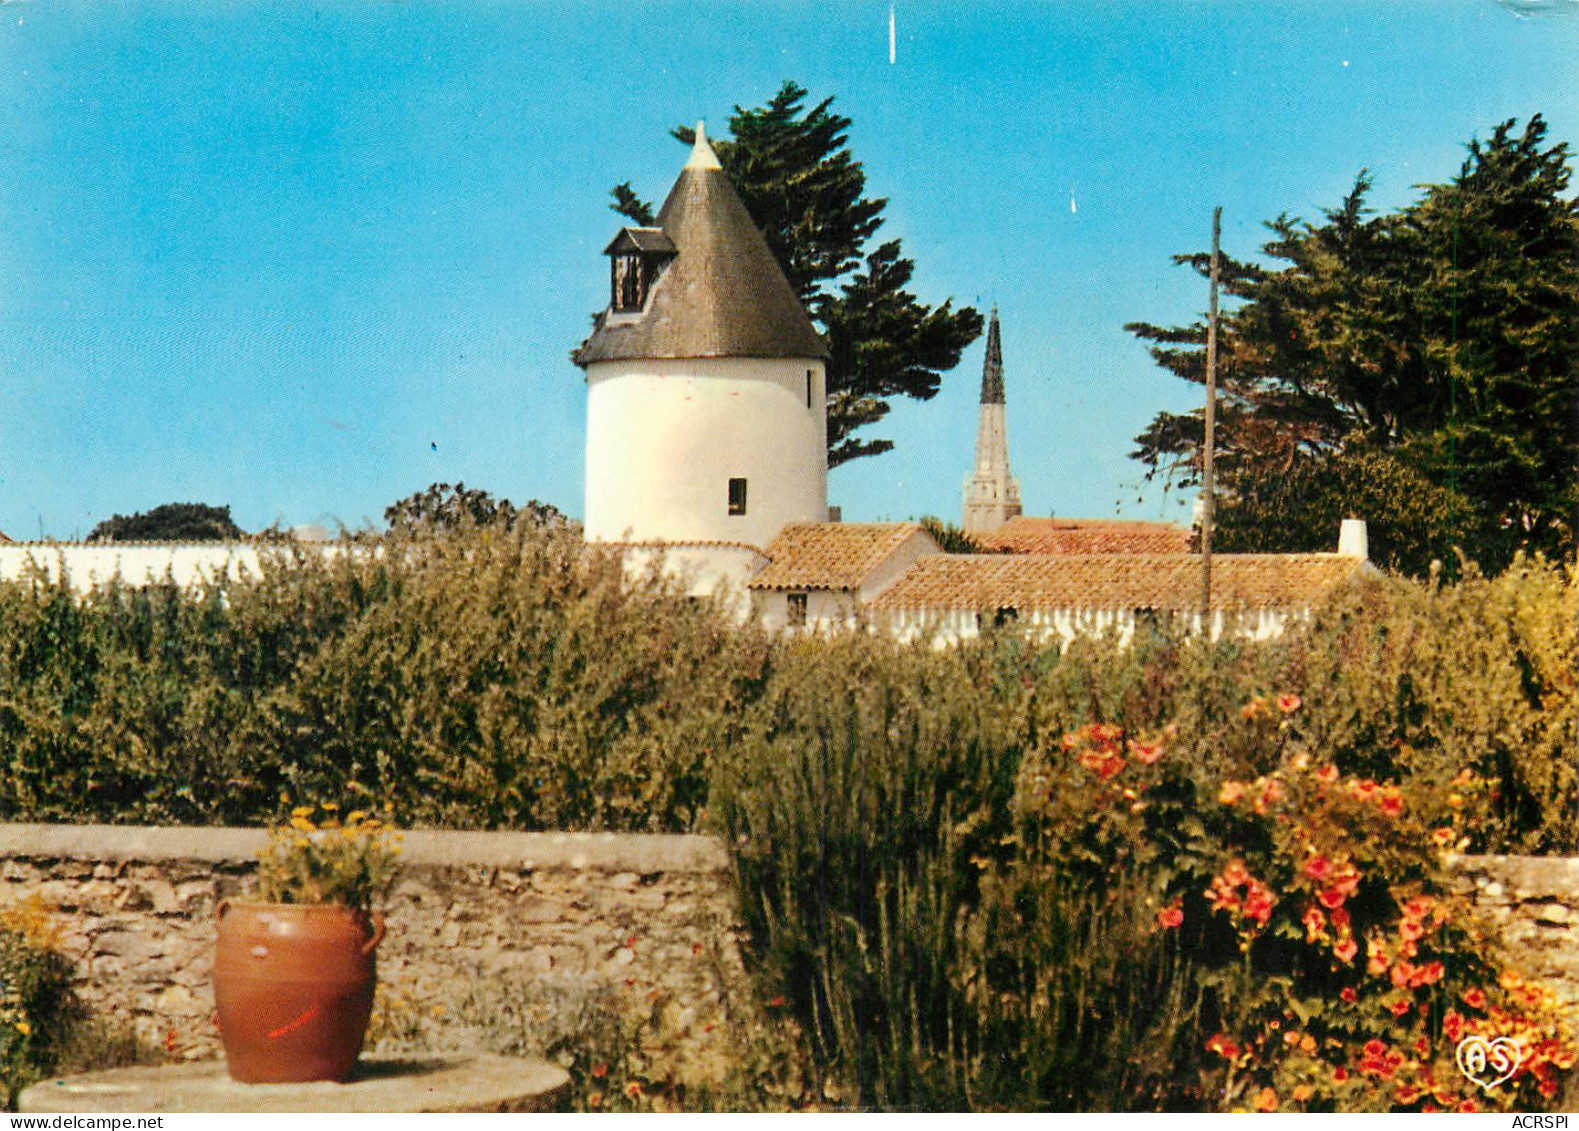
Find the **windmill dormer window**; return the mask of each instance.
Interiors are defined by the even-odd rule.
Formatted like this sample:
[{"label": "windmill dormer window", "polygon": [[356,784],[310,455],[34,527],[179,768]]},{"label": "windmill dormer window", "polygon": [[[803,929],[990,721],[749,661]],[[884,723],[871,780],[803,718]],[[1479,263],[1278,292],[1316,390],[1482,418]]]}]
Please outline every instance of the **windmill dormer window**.
[{"label": "windmill dormer window", "polygon": [[610,307],[613,313],[632,313],[642,311],[652,287],[668,262],[677,253],[674,245],[661,228],[624,228],[604,251],[611,259],[611,292]]}]

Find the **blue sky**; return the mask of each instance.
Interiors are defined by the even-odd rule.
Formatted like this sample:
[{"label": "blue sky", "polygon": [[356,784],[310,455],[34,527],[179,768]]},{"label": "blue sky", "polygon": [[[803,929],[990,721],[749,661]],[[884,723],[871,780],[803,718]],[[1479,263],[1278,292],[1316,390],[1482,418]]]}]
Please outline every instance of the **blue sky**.
[{"label": "blue sky", "polygon": [[[787,77],[837,101],[873,194],[891,198],[881,237],[902,237],[921,298],[1001,307],[1012,461],[1029,514],[1188,518],[1178,501],[1140,487],[1129,443],[1159,408],[1186,409],[1194,394],[1156,368],[1123,323],[1184,321],[1205,307],[1204,286],[1168,256],[1207,245],[1212,205],[1223,205],[1225,249],[1243,255],[1262,242],[1261,222],[1283,211],[1314,218],[1370,166],[1379,208],[1397,207],[1459,168],[1465,142],[1506,118],[1545,113],[1553,139],[1579,143],[1579,1],[1436,0],[1425,2],[896,3],[897,61],[888,63],[888,1],[830,4],[387,2],[323,3],[0,0],[0,529],[15,538],[82,536],[100,519],[176,500],[229,504],[241,526],[377,521],[387,503],[440,480],[581,511],[585,385],[568,357],[606,296],[607,188],[622,179],[660,200],[686,157],[667,127],[705,117],[719,135],[733,105],[760,105]],[[896,451],[835,470],[830,495],[850,520],[959,514],[961,482],[971,463],[982,348],[978,341],[932,402],[903,402],[871,433],[895,439]]]}]

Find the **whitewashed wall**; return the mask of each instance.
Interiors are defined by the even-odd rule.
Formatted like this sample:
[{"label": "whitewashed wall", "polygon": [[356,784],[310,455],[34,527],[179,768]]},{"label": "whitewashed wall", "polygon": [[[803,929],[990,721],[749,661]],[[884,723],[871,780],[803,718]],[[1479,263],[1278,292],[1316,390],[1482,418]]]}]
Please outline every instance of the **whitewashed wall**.
[{"label": "whitewashed wall", "polygon": [[123,544],[24,543],[0,545],[0,579],[15,580],[25,576],[33,565],[41,569],[52,582],[58,580],[63,569],[73,589],[83,593],[118,576],[127,584],[142,585],[162,581],[168,574],[179,587],[219,576],[237,577],[244,573],[261,576],[260,547],[241,543],[169,543]]},{"label": "whitewashed wall", "polygon": [[[605,362],[588,367],[587,465],[584,530],[589,541],[741,542],[764,548],[788,522],[823,522],[827,515],[826,435],[823,364],[815,359],[690,359]],[[728,515],[727,482],[736,476],[748,479],[747,514]],[[806,404],[806,371],[813,372],[812,406]]]}]

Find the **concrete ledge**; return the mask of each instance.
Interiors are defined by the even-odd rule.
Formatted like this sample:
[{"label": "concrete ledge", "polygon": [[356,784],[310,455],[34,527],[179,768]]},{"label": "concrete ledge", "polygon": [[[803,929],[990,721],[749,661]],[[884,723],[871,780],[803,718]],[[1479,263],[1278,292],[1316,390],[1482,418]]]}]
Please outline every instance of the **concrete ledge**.
[{"label": "concrete ledge", "polygon": [[126,1068],[42,1081],[25,1089],[19,1097],[19,1113],[250,1112],[548,1112],[570,1080],[564,1069],[540,1060],[483,1055],[461,1056],[397,1057],[363,1056],[348,1083],[242,1084],[231,1080],[222,1061],[180,1065]]},{"label": "concrete ledge", "polygon": [[[479,832],[412,830],[405,833],[403,854],[406,867],[486,867],[531,870],[581,870],[646,873],[723,873],[731,867],[723,843],[708,836],[664,834]],[[0,857],[14,859],[148,862],[198,862],[214,864],[251,865],[268,840],[265,831],[245,828],[27,824],[0,824]]]}]

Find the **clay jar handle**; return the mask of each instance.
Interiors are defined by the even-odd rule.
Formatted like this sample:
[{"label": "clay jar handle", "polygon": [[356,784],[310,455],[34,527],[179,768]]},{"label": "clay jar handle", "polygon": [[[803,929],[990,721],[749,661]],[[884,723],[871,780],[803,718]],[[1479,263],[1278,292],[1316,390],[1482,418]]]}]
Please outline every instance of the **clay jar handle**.
[{"label": "clay jar handle", "polygon": [[372,933],[369,939],[362,945],[361,952],[363,956],[370,955],[384,937],[386,932],[386,925],[384,917],[380,912],[374,911],[369,916],[372,926]]}]

